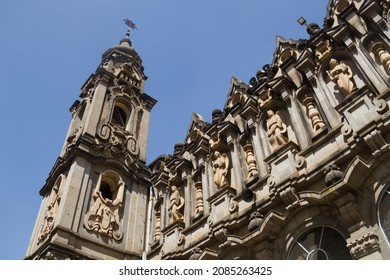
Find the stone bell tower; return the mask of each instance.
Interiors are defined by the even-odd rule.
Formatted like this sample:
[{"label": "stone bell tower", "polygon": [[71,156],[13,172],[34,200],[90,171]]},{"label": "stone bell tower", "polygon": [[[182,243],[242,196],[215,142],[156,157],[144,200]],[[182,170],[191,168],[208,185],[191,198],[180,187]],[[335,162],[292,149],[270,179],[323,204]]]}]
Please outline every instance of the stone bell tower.
[{"label": "stone bell tower", "polygon": [[25,259],[141,259],[144,248],[150,174],[145,164],[150,111],[157,101],[144,92],[145,76],[141,58],[132,46],[130,39],[130,28],[136,28],[132,20],[124,20],[129,27],[125,38],[117,45],[104,52],[99,67],[87,80],[81,89],[80,100],[75,101],[71,107],[72,119],[61,153],[40,193],[43,198]]}]

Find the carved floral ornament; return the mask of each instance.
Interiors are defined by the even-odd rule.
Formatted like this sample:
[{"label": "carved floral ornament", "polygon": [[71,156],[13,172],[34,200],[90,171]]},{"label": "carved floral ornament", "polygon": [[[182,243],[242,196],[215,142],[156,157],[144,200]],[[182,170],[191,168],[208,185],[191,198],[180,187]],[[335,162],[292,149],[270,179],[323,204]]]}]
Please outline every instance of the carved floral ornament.
[{"label": "carved floral ornament", "polygon": [[89,212],[85,215],[84,224],[87,230],[96,232],[102,235],[107,236],[116,240],[120,240],[123,235],[122,225],[120,221],[119,210],[122,206],[125,184],[115,172],[109,171],[102,174],[99,179],[96,189],[93,195],[94,202]]}]

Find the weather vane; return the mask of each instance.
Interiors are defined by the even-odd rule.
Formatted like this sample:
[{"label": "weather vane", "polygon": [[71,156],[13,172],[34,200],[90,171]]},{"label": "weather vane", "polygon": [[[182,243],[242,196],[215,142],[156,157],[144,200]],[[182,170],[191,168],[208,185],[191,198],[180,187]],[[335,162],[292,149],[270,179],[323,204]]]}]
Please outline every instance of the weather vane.
[{"label": "weather vane", "polygon": [[132,29],[137,29],[137,27],[133,21],[130,19],[127,18],[123,19],[123,20],[128,27],[129,27],[128,32],[129,35],[131,30]]},{"label": "weather vane", "polygon": [[127,18],[123,19],[123,20],[128,27],[127,33],[126,34],[126,38],[129,39],[130,35],[131,28],[132,30],[137,29],[137,27],[133,21],[130,19]]}]

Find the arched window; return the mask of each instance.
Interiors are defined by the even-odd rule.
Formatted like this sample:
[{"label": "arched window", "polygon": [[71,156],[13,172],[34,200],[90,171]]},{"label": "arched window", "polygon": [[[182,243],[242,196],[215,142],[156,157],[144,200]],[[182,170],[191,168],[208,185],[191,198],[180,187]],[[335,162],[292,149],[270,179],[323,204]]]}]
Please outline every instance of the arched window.
[{"label": "arched window", "polygon": [[103,174],[102,175],[100,184],[99,189],[98,189],[100,193],[102,198],[106,200],[111,200],[115,205],[115,202],[120,202],[122,201],[123,191],[123,185],[124,185],[119,176],[115,173],[111,171],[108,171]]},{"label": "arched window", "polygon": [[352,258],[346,245],[346,242],[342,235],[335,230],[329,227],[321,226],[322,227],[317,227],[305,233],[295,241],[292,247],[288,256],[288,259],[293,260],[347,260]]},{"label": "arched window", "polygon": [[386,237],[388,242],[390,243],[390,186],[384,193],[380,202],[378,212],[380,225]]},{"label": "arched window", "polygon": [[115,106],[113,111],[112,122],[113,123],[120,126],[125,127],[127,119],[127,116],[124,110],[118,106]]},{"label": "arched window", "polygon": [[130,112],[127,106],[120,102],[116,102],[112,113],[111,122],[112,123],[118,126],[124,127],[125,129],[130,115]]}]

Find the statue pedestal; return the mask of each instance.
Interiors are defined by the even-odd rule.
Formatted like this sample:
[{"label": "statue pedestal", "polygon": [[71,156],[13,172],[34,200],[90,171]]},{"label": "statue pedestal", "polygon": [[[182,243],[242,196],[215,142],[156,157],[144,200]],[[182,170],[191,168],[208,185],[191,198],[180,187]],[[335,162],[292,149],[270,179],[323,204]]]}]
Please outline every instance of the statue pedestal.
[{"label": "statue pedestal", "polygon": [[176,221],[171,224],[167,227],[161,231],[164,237],[164,244],[162,248],[162,253],[163,251],[162,257],[179,250],[181,245],[183,245],[185,241],[184,234],[183,236],[182,232],[185,227],[184,223],[180,221]]},{"label": "statue pedestal", "polygon": [[229,219],[233,209],[232,208],[236,206],[232,199],[236,194],[236,189],[229,187],[225,187],[216,193],[208,199],[211,209],[208,221],[210,228],[214,224],[218,223],[220,221],[224,220]]},{"label": "statue pedestal", "polygon": [[286,144],[278,149],[264,160],[271,168],[271,172],[270,176],[275,184],[279,183],[285,178],[293,176],[293,174],[297,172],[297,162],[295,156],[300,149],[295,143],[290,141]]}]

